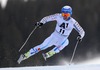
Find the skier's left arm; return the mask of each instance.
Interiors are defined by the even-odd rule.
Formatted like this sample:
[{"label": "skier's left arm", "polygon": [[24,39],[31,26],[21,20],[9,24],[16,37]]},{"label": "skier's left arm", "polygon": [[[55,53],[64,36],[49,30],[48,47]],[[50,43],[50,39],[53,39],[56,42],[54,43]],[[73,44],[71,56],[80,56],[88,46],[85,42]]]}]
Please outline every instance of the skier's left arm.
[{"label": "skier's left arm", "polygon": [[75,21],[74,28],[79,34],[77,38],[77,39],[81,41],[85,35],[85,31],[83,29],[79,24],[80,23],[76,22]]}]

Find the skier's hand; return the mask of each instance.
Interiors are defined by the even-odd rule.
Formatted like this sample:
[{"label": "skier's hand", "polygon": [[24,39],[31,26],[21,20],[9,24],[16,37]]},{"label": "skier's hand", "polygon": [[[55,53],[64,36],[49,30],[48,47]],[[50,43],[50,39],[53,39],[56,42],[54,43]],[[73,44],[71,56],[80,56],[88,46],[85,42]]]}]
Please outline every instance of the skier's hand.
[{"label": "skier's hand", "polygon": [[40,27],[44,24],[43,23],[39,22],[38,22],[34,25]]},{"label": "skier's hand", "polygon": [[82,40],[81,35],[78,35],[77,39],[80,43]]}]

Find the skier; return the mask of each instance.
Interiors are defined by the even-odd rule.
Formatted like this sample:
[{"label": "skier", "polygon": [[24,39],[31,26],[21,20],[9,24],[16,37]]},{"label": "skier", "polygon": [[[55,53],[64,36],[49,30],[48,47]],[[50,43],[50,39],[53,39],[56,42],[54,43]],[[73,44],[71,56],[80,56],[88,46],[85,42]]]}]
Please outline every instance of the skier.
[{"label": "skier", "polygon": [[40,26],[40,27],[46,23],[51,21],[55,21],[57,22],[56,27],[54,31],[49,37],[45,39],[43,43],[32,48],[26,53],[25,54],[21,54],[17,62],[20,64],[20,62],[26,59],[27,59],[32,56],[39,52],[39,51],[44,50],[54,45],[55,47],[51,50],[48,52],[44,54],[43,55],[44,58],[46,59],[52,56],[57,53],[58,53],[66,47],[69,43],[69,42],[68,38],[73,29],[75,29],[79,34],[77,38],[77,39],[81,41],[85,34],[85,31],[83,29],[75,19],[71,17],[72,15],[72,8],[69,6],[64,6],[63,8],[62,6],[61,13],[59,13],[52,15],[44,17],[41,21],[36,23],[36,26]]}]

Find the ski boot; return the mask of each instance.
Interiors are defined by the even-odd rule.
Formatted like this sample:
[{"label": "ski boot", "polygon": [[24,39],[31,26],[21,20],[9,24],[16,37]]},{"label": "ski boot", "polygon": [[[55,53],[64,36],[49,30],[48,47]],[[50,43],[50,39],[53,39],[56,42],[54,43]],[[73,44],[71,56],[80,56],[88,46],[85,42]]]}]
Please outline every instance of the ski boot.
[{"label": "ski boot", "polygon": [[47,58],[49,58],[55,54],[55,52],[51,50],[52,51],[50,51],[46,53],[42,53],[42,55],[46,62]]},{"label": "ski boot", "polygon": [[22,53],[17,61],[19,65],[23,60],[27,59],[27,57],[23,54]]},{"label": "ski boot", "polygon": [[42,55],[45,61],[46,61],[47,57],[47,54],[46,53],[42,53]]}]

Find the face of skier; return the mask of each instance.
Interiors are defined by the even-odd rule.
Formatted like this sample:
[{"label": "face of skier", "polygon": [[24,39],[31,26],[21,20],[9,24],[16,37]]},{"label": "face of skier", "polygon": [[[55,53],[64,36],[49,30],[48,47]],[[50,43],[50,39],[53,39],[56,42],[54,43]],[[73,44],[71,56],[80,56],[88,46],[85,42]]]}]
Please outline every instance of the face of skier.
[{"label": "face of skier", "polygon": [[64,20],[69,20],[72,14],[72,8],[69,6],[64,6],[61,10],[62,18],[63,16]]},{"label": "face of skier", "polygon": [[62,17],[66,20],[71,16],[70,13],[66,13],[62,12]]}]

